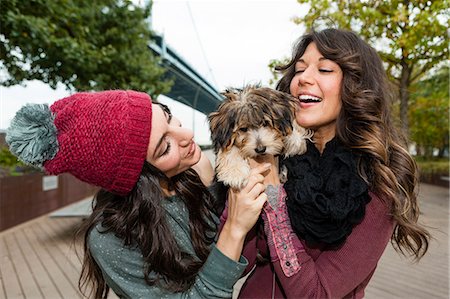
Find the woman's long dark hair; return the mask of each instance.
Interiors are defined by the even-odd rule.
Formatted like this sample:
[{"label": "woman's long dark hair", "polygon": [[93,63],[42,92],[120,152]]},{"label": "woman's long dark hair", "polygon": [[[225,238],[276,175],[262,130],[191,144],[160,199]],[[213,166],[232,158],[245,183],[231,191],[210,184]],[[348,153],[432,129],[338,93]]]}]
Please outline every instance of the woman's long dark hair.
[{"label": "woman's long dark hair", "polygon": [[[99,267],[94,260],[89,250],[88,237],[90,232],[97,224],[101,224],[108,232],[112,232],[123,241],[124,246],[137,245],[142,253],[144,261],[144,274],[146,282],[150,285],[157,285],[166,289],[171,292],[179,292],[187,290],[193,285],[196,276],[209,254],[217,228],[210,212],[213,208],[213,198],[201,181],[196,172],[190,169],[169,179],[159,170],[147,162],[145,162],[137,184],[128,196],[124,197],[119,196],[102,189],[97,194],[93,203],[93,212],[84,222],[76,235],[83,240],[84,257],[79,284],[79,288],[85,295],[97,298],[106,298],[109,290]],[[165,217],[166,212],[162,205],[162,201],[167,200],[161,188],[161,184],[167,184],[185,203],[189,212],[189,220],[190,232],[194,250],[198,258],[180,250]],[[151,276],[149,272],[155,272],[156,276]]]},{"label": "woman's long dark hair", "polygon": [[370,189],[384,198],[391,209],[396,225],[391,239],[396,249],[403,253],[404,249],[419,259],[426,253],[430,236],[426,229],[418,224],[419,210],[416,191],[418,183],[416,163],[406,149],[406,140],[392,122],[391,107],[393,96],[382,62],[377,52],[353,32],[337,29],[326,29],[322,31],[313,31],[300,38],[294,49],[292,59],[285,65],[277,67],[276,70],[282,72],[283,76],[277,84],[277,89],[286,92],[290,92],[290,83],[295,74],[295,64],[304,53],[308,45],[313,42],[324,57],[337,63],[343,71],[343,79],[341,91],[342,108],[337,120],[337,137],[348,147],[360,153],[361,158],[358,162],[360,176],[369,184]]}]

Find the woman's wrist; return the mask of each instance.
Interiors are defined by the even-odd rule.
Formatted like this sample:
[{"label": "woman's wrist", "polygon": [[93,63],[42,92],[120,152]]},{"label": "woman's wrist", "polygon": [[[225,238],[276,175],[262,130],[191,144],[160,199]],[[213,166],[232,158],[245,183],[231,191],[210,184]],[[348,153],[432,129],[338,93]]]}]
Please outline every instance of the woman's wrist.
[{"label": "woman's wrist", "polygon": [[240,230],[234,227],[227,221],[224,225],[220,233],[216,246],[222,253],[231,259],[238,261],[241,255],[246,234],[247,233]]}]

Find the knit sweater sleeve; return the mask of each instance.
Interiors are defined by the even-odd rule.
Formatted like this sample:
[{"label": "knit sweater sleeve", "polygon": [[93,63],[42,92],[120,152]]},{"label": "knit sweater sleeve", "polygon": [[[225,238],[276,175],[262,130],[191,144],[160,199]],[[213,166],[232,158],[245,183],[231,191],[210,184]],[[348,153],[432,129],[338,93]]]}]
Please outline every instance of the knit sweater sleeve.
[{"label": "knit sweater sleeve", "polygon": [[393,220],[389,213],[387,206],[375,195],[371,194],[371,200],[366,207],[366,214],[364,220],[358,225],[353,230],[342,247],[337,250],[323,251],[315,260],[305,251],[297,253],[301,266],[300,272],[291,277],[286,277],[281,268],[280,261],[274,263],[274,269],[285,293],[288,298],[342,298],[353,291],[366,280],[370,278],[393,232]]},{"label": "knit sweater sleeve", "polygon": [[221,298],[231,298],[234,284],[242,274],[247,264],[246,258],[241,257],[240,262],[236,262],[223,255],[214,245],[209,256],[198,274],[194,284],[190,289],[184,292],[174,293],[170,293],[163,289],[157,286],[150,286],[145,282],[143,272],[143,256],[137,248],[123,246],[122,241],[116,237],[111,233],[101,233],[94,227],[89,236],[89,247],[90,251],[100,268],[107,283],[114,292],[121,298]]}]

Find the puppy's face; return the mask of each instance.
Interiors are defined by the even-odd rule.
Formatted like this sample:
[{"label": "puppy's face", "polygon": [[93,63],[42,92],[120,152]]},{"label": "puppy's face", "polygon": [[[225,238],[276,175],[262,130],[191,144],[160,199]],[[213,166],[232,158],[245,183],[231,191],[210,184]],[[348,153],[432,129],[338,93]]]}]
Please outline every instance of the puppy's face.
[{"label": "puppy's face", "polygon": [[246,87],[243,91],[233,90],[229,90],[223,94],[227,97],[217,111],[210,114],[209,119],[210,123],[212,140],[217,153],[219,150],[226,151],[235,146],[239,148],[242,156],[246,158],[266,154],[276,155],[281,153],[283,149],[283,138],[292,132],[292,123],[295,107],[295,103],[296,99],[287,94],[267,88]]},{"label": "puppy's face", "polygon": [[241,155],[245,158],[254,158],[259,155],[269,154],[273,155],[277,155],[281,153],[283,149],[283,137],[278,130],[276,130],[270,127],[263,127],[265,126],[257,128],[247,128],[242,131],[236,132],[235,142],[234,145],[240,149]]}]

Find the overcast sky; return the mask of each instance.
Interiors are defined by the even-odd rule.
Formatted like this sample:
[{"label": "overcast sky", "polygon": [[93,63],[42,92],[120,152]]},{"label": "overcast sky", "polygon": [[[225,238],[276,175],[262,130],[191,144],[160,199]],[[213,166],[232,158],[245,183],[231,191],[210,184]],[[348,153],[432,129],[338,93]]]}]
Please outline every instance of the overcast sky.
[{"label": "overcast sky", "polygon": [[[230,87],[240,87],[249,83],[259,83],[268,86],[271,75],[268,65],[271,59],[282,58],[290,55],[293,43],[303,32],[303,28],[291,22],[292,17],[304,15],[307,9],[293,0],[189,0],[155,0],[153,6],[152,26],[157,33],[163,34],[167,43],[172,49],[211,83],[220,90]],[[63,87],[53,90],[38,81],[28,82],[26,87],[17,86],[9,88],[0,87],[0,129],[6,129],[15,112],[25,103],[50,103],[69,94]],[[209,133],[204,115],[162,96],[159,100],[168,104],[175,115],[182,120],[184,126],[194,128],[197,142],[205,145],[209,140]]]}]

